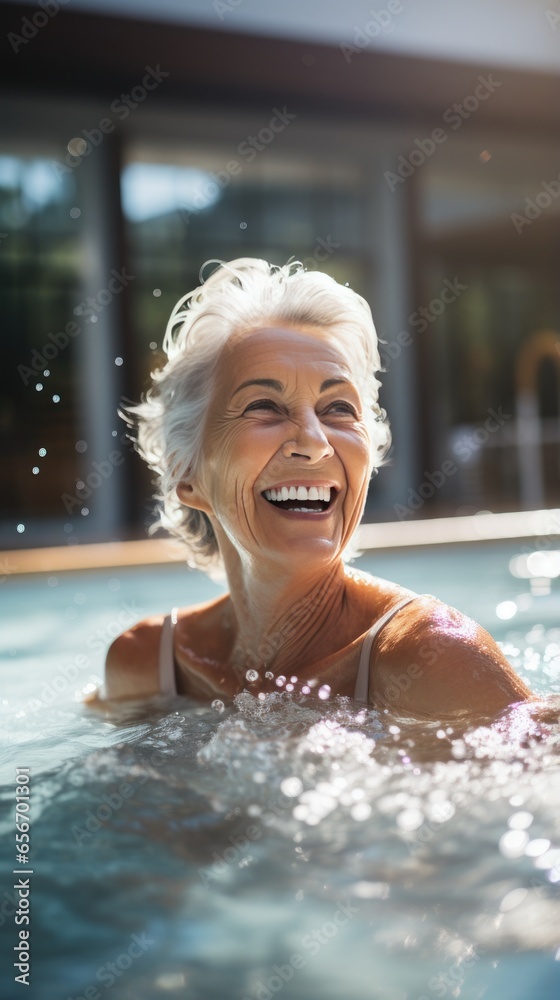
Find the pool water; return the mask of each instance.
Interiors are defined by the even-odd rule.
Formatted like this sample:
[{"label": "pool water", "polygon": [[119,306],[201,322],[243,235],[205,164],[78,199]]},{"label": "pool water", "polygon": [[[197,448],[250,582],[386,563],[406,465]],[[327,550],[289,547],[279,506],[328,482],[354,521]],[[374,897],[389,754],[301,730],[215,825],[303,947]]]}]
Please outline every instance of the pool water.
[{"label": "pool water", "polygon": [[[21,995],[11,970],[18,929],[14,923],[15,767],[31,768],[31,984],[24,995],[45,1000],[77,999],[146,1000],[267,1000],[277,994],[292,1000],[422,1000],[445,997],[521,1000],[552,1000],[560,995],[560,636],[558,589],[537,598],[507,571],[514,544],[366,557],[358,565],[420,591],[434,593],[477,618],[500,640],[515,667],[535,692],[548,695],[548,712],[513,707],[492,725],[459,732],[358,706],[350,699],[310,700],[279,692],[261,703],[245,691],[221,711],[184,698],[157,698],[96,711],[76,701],[76,691],[102,677],[104,650],[112,635],[144,615],[218,594],[219,586],[180,567],[13,579],[4,584],[3,670],[0,721],[8,737],[2,761],[0,922],[2,945],[2,998]],[[506,600],[519,609],[507,622],[495,615]]]}]

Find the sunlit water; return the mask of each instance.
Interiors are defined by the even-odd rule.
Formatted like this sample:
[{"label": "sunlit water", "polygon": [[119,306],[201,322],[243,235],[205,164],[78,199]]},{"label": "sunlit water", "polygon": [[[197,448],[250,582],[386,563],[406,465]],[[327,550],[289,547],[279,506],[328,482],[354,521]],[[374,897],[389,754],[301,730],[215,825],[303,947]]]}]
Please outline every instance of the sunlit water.
[{"label": "sunlit water", "polygon": [[[522,628],[514,623],[501,636],[509,658],[535,691],[549,693],[549,713],[531,713],[523,706],[505,712],[492,726],[475,726],[463,733],[359,707],[350,699],[310,700],[279,691],[261,702],[245,691],[232,706],[210,708],[182,698],[159,698],[99,713],[75,702],[73,693],[99,671],[90,639],[100,618],[95,579],[72,590],[92,616],[83,618],[82,648],[91,652],[76,681],[69,681],[40,711],[32,700],[74,659],[75,648],[61,625],[67,592],[45,654],[32,661],[16,657],[3,685],[0,723],[14,733],[2,767],[2,898],[3,998],[23,995],[49,1000],[109,995],[114,1000],[207,1000],[352,998],[356,1000],[414,1000],[450,997],[520,1000],[555,1000],[560,994],[560,724],[560,629],[548,624]],[[32,779],[32,987],[15,987],[10,969],[16,936],[13,913],[14,774],[16,765],[29,766]],[[26,653],[52,625],[53,606],[45,616]],[[52,650],[67,646],[63,659]],[[10,627],[22,628],[17,614]]]}]

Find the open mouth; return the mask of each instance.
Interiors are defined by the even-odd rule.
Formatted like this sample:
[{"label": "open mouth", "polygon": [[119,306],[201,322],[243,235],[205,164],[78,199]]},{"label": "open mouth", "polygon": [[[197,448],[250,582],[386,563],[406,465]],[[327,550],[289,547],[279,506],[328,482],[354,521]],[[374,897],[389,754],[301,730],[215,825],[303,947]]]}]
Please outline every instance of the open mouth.
[{"label": "open mouth", "polygon": [[323,513],[331,507],[336,497],[336,489],[329,487],[315,487],[293,486],[289,487],[285,486],[273,489],[265,490],[262,495],[271,505],[287,511],[307,513]]}]

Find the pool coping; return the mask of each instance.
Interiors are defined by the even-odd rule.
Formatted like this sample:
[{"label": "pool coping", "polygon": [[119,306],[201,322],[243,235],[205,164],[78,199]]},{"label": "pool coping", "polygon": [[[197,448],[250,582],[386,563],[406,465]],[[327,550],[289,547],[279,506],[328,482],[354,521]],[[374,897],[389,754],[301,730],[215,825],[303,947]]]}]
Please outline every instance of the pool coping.
[{"label": "pool coping", "polygon": [[[549,548],[560,535],[560,508],[502,513],[482,512],[474,515],[407,521],[367,523],[360,526],[357,541],[358,551],[407,549],[439,545],[483,543],[521,539],[538,539],[537,548]],[[186,562],[185,549],[179,542],[169,538],[158,538],[132,541],[124,541],[0,551],[0,581],[11,575],[17,575],[164,564]]]}]

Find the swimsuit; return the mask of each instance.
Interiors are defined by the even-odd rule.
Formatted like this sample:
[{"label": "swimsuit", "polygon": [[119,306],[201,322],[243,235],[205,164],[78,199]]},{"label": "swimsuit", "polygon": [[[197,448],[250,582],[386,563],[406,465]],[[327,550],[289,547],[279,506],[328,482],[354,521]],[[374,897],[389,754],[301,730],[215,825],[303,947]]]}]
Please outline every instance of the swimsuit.
[{"label": "swimsuit", "polygon": [[[369,671],[370,658],[372,645],[381,628],[404,606],[421,595],[414,594],[404,598],[391,607],[388,611],[377,620],[367,633],[363,642],[361,652],[356,681],[354,696],[355,700],[368,704]],[[160,690],[162,694],[176,695],[177,691],[175,675],[175,664],[173,650],[173,631],[177,621],[177,608],[173,608],[170,615],[165,616],[162,628],[159,652],[159,668]]]}]

